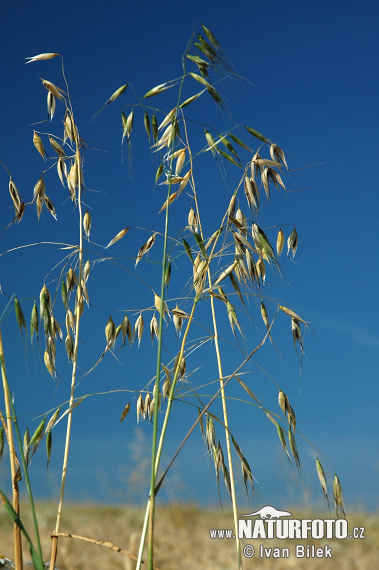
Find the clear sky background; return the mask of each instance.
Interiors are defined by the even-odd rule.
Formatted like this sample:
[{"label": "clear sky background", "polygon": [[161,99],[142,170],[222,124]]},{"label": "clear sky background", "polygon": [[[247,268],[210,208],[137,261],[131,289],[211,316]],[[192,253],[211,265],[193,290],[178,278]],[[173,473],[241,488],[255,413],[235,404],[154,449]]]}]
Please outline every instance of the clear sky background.
[{"label": "clear sky background", "polygon": [[[132,141],[133,175],[131,179],[126,152],[122,163],[120,108],[127,112],[136,101],[132,88],[90,124],[91,117],[120,85],[131,82],[139,97],[158,84],[181,76],[181,58],[198,20],[213,31],[236,70],[247,82],[232,81],[221,90],[237,124],[246,124],[263,133],[284,150],[291,171],[285,181],[289,194],[275,192],[257,219],[272,240],[277,233],[270,226],[282,225],[287,235],[295,223],[300,239],[294,263],[283,256],[284,284],[270,271],[267,294],[280,299],[312,324],[305,335],[304,369],[301,378],[288,320],[281,314],[272,332],[280,354],[268,343],[246,370],[245,380],[267,407],[278,413],[276,382],[289,397],[302,435],[316,448],[330,483],[337,471],[348,507],[378,508],[378,287],[379,273],[376,246],[378,226],[378,180],[375,167],[378,154],[378,4],[373,1],[276,1],[227,3],[195,0],[185,5],[175,2],[80,2],[10,2],[1,6],[0,63],[0,159],[7,165],[24,201],[31,201],[34,186],[44,166],[32,143],[33,123],[46,119],[46,93],[39,76],[64,88],[59,59],[25,65],[25,58],[44,52],[62,53],[80,135],[95,148],[86,153],[86,195],[94,223],[84,259],[96,260],[100,250],[122,227],[138,226],[108,252],[122,267],[104,261],[93,266],[88,286],[92,306],[82,320],[82,355],[79,364],[82,374],[95,364],[104,347],[104,328],[110,313],[118,325],[127,309],[133,321],[141,309],[153,305],[151,290],[132,275],[136,253],[153,231],[163,232],[163,217],[157,216],[166,192],[153,186],[157,161],[150,156],[140,108],[136,114]],[[135,422],[135,391],[90,397],[75,411],[67,490],[71,500],[114,501],[144,501],[148,483],[144,473],[150,453],[151,424]],[[34,430],[43,414],[68,399],[70,378],[63,345],[57,348],[58,388],[45,370],[36,342],[31,350],[29,337],[23,345],[13,313],[6,313],[1,325],[8,373],[22,429]],[[282,452],[274,426],[250,403],[231,402],[232,431],[257,477],[255,505],[275,504],[279,509],[303,500],[303,492]],[[57,223],[45,209],[38,223],[34,205],[28,207],[21,224],[2,231],[14,217],[6,171],[1,169],[0,253],[25,244],[43,241],[77,243],[75,210],[53,169],[45,175],[46,191],[57,209]],[[62,265],[51,271],[66,253],[52,244],[9,252],[0,256],[1,314],[13,294],[17,294],[27,318],[43,284],[55,291]],[[139,390],[155,375],[155,353],[146,330],[139,349],[126,347],[114,358],[109,353],[92,373],[79,383],[77,396],[114,390]],[[198,428],[175,464],[165,497],[214,503],[219,500],[214,476]],[[227,165],[225,182],[211,156],[194,171],[205,222],[211,235],[239,180],[240,171]],[[30,470],[39,497],[56,499],[64,438],[63,421],[54,430],[53,456],[47,480],[45,450],[40,448]],[[213,346],[210,342],[187,358],[189,379],[196,387],[217,378]],[[178,403],[174,410],[164,461],[169,458],[194,420],[196,408]],[[315,449],[297,437],[309,498],[317,503],[322,497],[314,467]],[[222,130],[231,125],[206,94],[187,115]],[[141,263],[135,273],[159,292],[159,246]],[[265,333],[255,302],[251,302],[252,322],[245,320],[246,346],[256,345]],[[192,198],[183,195],[172,211],[172,235],[185,226]],[[58,102],[53,122],[34,126],[37,130],[61,135],[62,105]],[[238,350],[226,352],[234,337],[225,325],[225,373],[233,371]],[[176,104],[174,90],[147,102],[168,112]],[[194,149],[205,146],[203,130],[192,125]],[[171,330],[164,362],[174,356],[178,346]],[[190,291],[169,286],[168,307],[175,307],[175,297]],[[173,284],[189,266],[183,256],[173,271]],[[0,468],[0,484],[8,489],[6,456]],[[120,426],[119,417],[127,401],[132,401],[130,416]],[[64,328],[64,314],[58,294],[55,315]],[[245,399],[242,391],[234,387],[229,396]],[[188,95],[197,92],[197,85],[189,84]],[[246,137],[255,150],[260,142]],[[248,213],[243,195],[240,206]],[[246,163],[252,156],[241,154]]]}]

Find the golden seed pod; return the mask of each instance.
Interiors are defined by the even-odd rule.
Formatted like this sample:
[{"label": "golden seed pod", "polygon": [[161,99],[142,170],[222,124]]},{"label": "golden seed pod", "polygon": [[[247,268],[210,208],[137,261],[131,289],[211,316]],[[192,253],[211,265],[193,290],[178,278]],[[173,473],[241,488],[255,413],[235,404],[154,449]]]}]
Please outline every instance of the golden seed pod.
[{"label": "golden seed pod", "polygon": [[47,107],[48,115],[50,122],[52,121],[54,114],[56,105],[56,101],[54,96],[51,91],[48,91],[47,98]]},{"label": "golden seed pod", "polygon": [[159,326],[158,321],[154,312],[154,314],[150,322],[150,329],[152,345],[153,345],[153,343],[154,335],[158,340],[159,334]]},{"label": "golden seed pod", "polygon": [[288,399],[286,395],[280,390],[279,389],[278,401],[279,405],[282,410],[283,414],[286,415],[287,411],[287,405]]},{"label": "golden seed pod", "polygon": [[196,214],[192,207],[191,208],[188,215],[188,225],[191,230],[197,232],[198,228],[198,222]]},{"label": "golden seed pod", "polygon": [[70,268],[67,274],[66,281],[67,287],[67,291],[69,292],[74,289],[74,285],[75,286],[77,287],[78,283],[78,280],[76,274],[72,268]]},{"label": "golden seed pod", "polygon": [[120,424],[123,421],[129,412],[130,408],[130,401],[125,407],[121,415],[120,420]]},{"label": "golden seed pod", "polygon": [[73,362],[74,354],[74,343],[72,338],[70,334],[68,333],[65,340],[65,345],[66,351],[68,358],[69,362]]},{"label": "golden seed pod", "polygon": [[173,313],[173,321],[176,333],[177,333],[180,338],[183,322],[183,318],[177,314]]},{"label": "golden seed pod", "polygon": [[121,329],[123,341],[123,345],[125,345],[126,337],[128,337],[129,343],[132,343],[133,337],[133,330],[131,324],[126,314],[121,324]]},{"label": "golden seed pod", "polygon": [[47,208],[50,213],[54,218],[56,221],[57,219],[57,217],[55,208],[52,202],[49,197],[45,194],[44,196],[44,200]]},{"label": "golden seed pod", "polygon": [[31,342],[33,342],[33,337],[35,332],[38,342],[39,322],[38,310],[37,305],[35,301],[32,309],[30,327]]},{"label": "golden seed pod", "polygon": [[83,297],[81,297],[79,301],[76,303],[74,313],[74,317],[76,321],[78,310],[79,312],[79,318],[81,317],[84,309],[84,304]]},{"label": "golden seed pod", "polygon": [[179,153],[177,159],[175,171],[175,176],[179,176],[184,164],[185,160],[186,153],[186,149],[182,149]]},{"label": "golden seed pod", "polygon": [[33,143],[35,147],[40,154],[46,163],[46,160],[47,154],[44,148],[42,140],[38,134],[37,135],[36,131],[33,131]]},{"label": "golden seed pod", "polygon": [[84,266],[83,271],[83,277],[84,283],[86,283],[88,279],[90,273],[91,265],[90,267],[90,262],[91,261],[87,260]]},{"label": "golden seed pod", "polygon": [[[162,301],[160,296],[158,296],[154,291],[154,303],[157,310],[160,313],[162,309]],[[163,308],[164,316],[166,313],[168,317],[171,318],[170,315],[168,307],[165,301],[163,303]]]},{"label": "golden seed pod", "polygon": [[257,261],[255,265],[257,272],[258,278],[260,278],[264,284],[265,281],[266,271],[264,260],[260,257]]},{"label": "golden seed pod", "polygon": [[68,301],[67,288],[65,280],[63,278],[61,286],[61,291],[62,301],[66,310],[67,310],[68,306]]},{"label": "golden seed pod", "polygon": [[75,322],[74,317],[72,313],[71,309],[68,309],[66,313],[66,317],[65,322],[66,326],[67,334],[69,334],[70,330],[75,334]]},{"label": "golden seed pod", "polygon": [[61,328],[59,324],[56,320],[53,315],[51,315],[51,319],[52,331],[54,338],[57,338],[57,335],[62,343],[63,341],[63,336]]},{"label": "golden seed pod", "polygon": [[115,324],[113,320],[110,316],[105,328],[105,334],[106,338],[107,346],[108,347],[112,346],[113,349],[115,344],[116,338],[116,329]]},{"label": "golden seed pod", "polygon": [[137,335],[138,341],[138,346],[139,348],[140,344],[143,332],[144,326],[144,321],[142,315],[142,313],[141,312],[137,319],[134,327],[135,335]]},{"label": "golden seed pod", "polygon": [[299,342],[302,352],[303,350],[303,344],[301,330],[299,322],[296,318],[292,318],[291,320],[291,324],[293,339],[295,347],[296,349],[296,342]]},{"label": "golden seed pod", "polygon": [[316,467],[317,473],[320,483],[322,489],[325,497],[327,498],[327,487],[325,475],[323,468],[318,458],[316,458]]},{"label": "golden seed pod", "polygon": [[57,153],[58,157],[64,157],[66,156],[65,152],[62,147],[54,138],[49,135],[49,140],[52,147],[55,151]]},{"label": "golden seed pod", "polygon": [[47,349],[45,349],[44,356],[44,362],[47,369],[54,380],[55,378],[55,370],[52,361],[51,357]]},{"label": "golden seed pod", "polygon": [[45,185],[43,177],[43,175],[41,175],[41,176],[36,183],[34,187],[33,198],[34,200],[38,198],[39,197],[44,198],[45,190]]},{"label": "golden seed pod", "polygon": [[140,416],[143,420],[145,417],[145,410],[144,401],[142,397],[142,394],[140,394],[138,399],[137,402],[136,408],[137,412],[137,423],[139,422]]},{"label": "golden seed pod", "polygon": [[336,514],[338,517],[339,511],[343,514],[343,517],[345,517],[344,503],[343,499],[342,488],[339,479],[337,475],[335,475],[333,485],[333,491],[334,499]]},{"label": "golden seed pod", "polygon": [[150,393],[147,393],[145,399],[144,404],[145,418],[147,414],[148,419],[151,419],[151,398]]},{"label": "golden seed pod", "polygon": [[278,256],[280,256],[281,253],[284,245],[284,235],[282,230],[281,227],[278,233],[276,247]]},{"label": "golden seed pod", "polygon": [[88,240],[90,236],[91,227],[92,223],[91,217],[87,209],[83,218],[83,226],[86,236]]},{"label": "golden seed pod", "polygon": [[295,227],[289,236],[287,242],[288,249],[287,254],[287,256],[291,250],[292,253],[293,258],[295,256],[298,245],[298,235]]},{"label": "golden seed pod", "polygon": [[57,169],[58,175],[63,186],[65,185],[65,178],[67,181],[67,167],[64,158],[60,157],[57,162]]},{"label": "golden seed pod", "polygon": [[44,285],[40,292],[40,312],[41,318],[43,317],[43,313],[46,307],[50,310],[51,306],[51,297],[49,291],[46,286],[45,283]]},{"label": "golden seed pod", "polygon": [[59,406],[50,419],[46,427],[46,431],[47,431],[53,427],[59,415],[61,407]]}]

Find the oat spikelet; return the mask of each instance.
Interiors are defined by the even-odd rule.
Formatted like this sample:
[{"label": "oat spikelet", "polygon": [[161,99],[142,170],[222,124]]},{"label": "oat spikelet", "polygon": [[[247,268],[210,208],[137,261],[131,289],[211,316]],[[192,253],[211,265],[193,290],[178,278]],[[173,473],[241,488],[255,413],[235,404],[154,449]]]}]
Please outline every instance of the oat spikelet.
[{"label": "oat spikelet", "polygon": [[105,103],[102,108],[93,115],[90,122],[94,120],[104,109],[119,97],[122,95],[128,86],[128,84],[125,84],[118,88],[109,98]]},{"label": "oat spikelet", "polygon": [[33,341],[33,337],[35,333],[38,342],[39,322],[38,310],[36,302],[34,300],[34,304],[32,310],[31,317],[30,328],[31,344]]},{"label": "oat spikelet", "polygon": [[59,178],[63,186],[65,185],[65,180],[66,178],[66,181],[68,176],[66,163],[63,157],[60,157],[57,162],[57,170]]},{"label": "oat spikelet", "polygon": [[47,349],[45,349],[44,356],[44,362],[47,369],[54,380],[55,378],[55,369],[50,355]]},{"label": "oat spikelet", "polygon": [[193,208],[191,206],[191,208],[188,215],[188,223],[189,229],[193,232],[197,232],[198,230],[198,223],[197,216]]},{"label": "oat spikelet", "polygon": [[14,206],[16,214],[20,211],[21,204],[21,200],[16,186],[12,179],[12,177],[10,177],[9,186],[9,190]]},{"label": "oat spikelet", "polygon": [[55,57],[61,55],[57,53],[53,53],[49,52],[50,53],[42,53],[32,57],[30,57],[24,58],[29,61],[24,62],[27,64],[30,63],[37,61],[43,60],[47,60]]},{"label": "oat spikelet", "polygon": [[48,156],[44,148],[42,140],[35,130],[34,132],[33,130],[33,142],[35,147],[40,154],[46,163],[46,157]]},{"label": "oat spikelet", "polygon": [[39,197],[43,200],[45,193],[45,185],[43,177],[43,173],[36,183],[34,187],[33,200],[37,200],[38,196]]},{"label": "oat spikelet", "polygon": [[121,415],[120,419],[120,423],[122,423],[122,422],[125,418],[129,412],[130,408],[130,403],[128,403],[125,407]]},{"label": "oat spikelet", "polygon": [[143,318],[142,313],[140,313],[136,321],[134,329],[135,331],[135,335],[137,336],[138,340],[138,346],[139,348],[140,344],[143,332],[144,326],[144,322]]},{"label": "oat spikelet", "polygon": [[65,321],[67,333],[68,335],[70,330],[75,334],[75,322],[74,317],[72,313],[71,309],[68,309],[66,313],[66,317]]},{"label": "oat spikelet", "polygon": [[106,249],[124,237],[129,230],[130,230],[131,226],[126,228],[125,228],[119,232],[118,233],[108,244],[106,247]]},{"label": "oat spikelet", "polygon": [[265,282],[266,270],[264,262],[262,258],[261,257],[257,260],[256,267],[258,278],[262,278],[261,279],[263,283]]},{"label": "oat spikelet", "polygon": [[188,318],[189,316],[187,313],[178,308],[178,305],[176,305],[176,308],[172,310],[173,316],[173,321],[175,328],[175,330],[180,338],[183,321],[184,318]]},{"label": "oat spikelet", "polygon": [[341,484],[337,475],[335,475],[333,485],[333,491],[335,507],[337,518],[342,512],[343,518],[346,518]]},{"label": "oat spikelet", "polygon": [[153,234],[153,235],[149,237],[148,241],[144,244],[141,247],[137,255],[136,259],[135,268],[139,262],[142,258],[144,254],[148,252],[152,247],[153,246],[155,241],[156,233]]},{"label": "oat spikelet", "polygon": [[138,398],[136,407],[137,415],[137,423],[139,422],[140,418],[144,419],[145,417],[145,410],[144,401],[142,397],[142,394],[140,394]]},{"label": "oat spikelet", "polygon": [[128,317],[125,315],[121,325],[121,329],[123,342],[123,345],[125,345],[126,337],[128,338],[129,343],[132,343],[133,337],[133,330],[130,322]]},{"label": "oat spikelet", "polygon": [[179,176],[184,164],[186,155],[186,149],[181,149],[183,150],[180,150],[178,155],[175,170],[175,176]]},{"label": "oat spikelet", "polygon": [[179,196],[182,192],[188,183],[191,176],[192,170],[190,169],[184,176],[179,186],[179,188],[177,192],[177,196]]},{"label": "oat spikelet", "polygon": [[16,296],[14,299],[14,303],[16,318],[20,331],[21,335],[23,335],[23,330],[24,328],[26,334],[27,334],[27,330],[25,318],[20,304]]},{"label": "oat spikelet", "polygon": [[62,147],[53,137],[49,136],[49,140],[52,147],[55,151],[59,157],[64,157],[66,156],[65,152]]},{"label": "oat spikelet", "polygon": [[277,145],[275,144],[271,144],[270,149],[270,153],[272,160],[278,162],[282,162],[282,163],[287,169],[288,171],[288,166],[285,157],[284,153],[281,148]]},{"label": "oat spikelet", "polygon": [[49,197],[45,194],[44,196],[44,200],[47,208],[50,213],[54,218],[56,221],[57,219],[57,217],[55,208],[52,202]]},{"label": "oat spikelet", "polygon": [[330,510],[329,497],[328,497],[326,480],[324,471],[322,466],[318,458],[316,458],[316,467],[317,473],[320,483],[328,508],[328,510]]},{"label": "oat spikelet", "polygon": [[261,313],[262,319],[265,325],[268,332],[269,337],[271,341],[273,343],[270,331],[270,324],[268,316],[267,310],[262,300],[261,305]]},{"label": "oat spikelet", "polygon": [[113,349],[115,344],[116,338],[116,329],[115,324],[111,316],[110,316],[105,328],[105,334],[106,338],[107,346],[108,347],[112,346]]},{"label": "oat spikelet", "polygon": [[90,272],[91,267],[90,262],[91,261],[87,260],[84,266],[83,271],[83,279],[84,283],[86,283],[88,279]]},{"label": "oat spikelet", "polygon": [[159,334],[159,328],[158,321],[156,317],[155,312],[150,322],[150,329],[152,345],[153,345],[154,335],[158,340]]},{"label": "oat spikelet", "polygon": [[51,123],[52,120],[54,115],[56,104],[56,100],[53,94],[49,91],[47,95],[47,106],[48,116]]},{"label": "oat spikelet", "polygon": [[303,352],[303,343],[301,331],[300,326],[298,319],[292,317],[291,322],[292,332],[294,344],[296,350],[296,343],[299,342],[301,348],[301,352]]},{"label": "oat spikelet", "polygon": [[288,238],[287,243],[288,248],[287,255],[289,255],[290,251],[292,252],[292,256],[294,259],[298,245],[298,235],[295,227]]},{"label": "oat spikelet", "polygon": [[288,431],[288,435],[291,451],[294,459],[298,469],[300,472],[300,461],[297,448],[295,437],[290,427]]},{"label": "oat spikelet", "polygon": [[284,433],[279,423],[275,422],[277,428],[277,432],[283,448],[291,464],[291,459],[288,451]]},{"label": "oat spikelet", "polygon": [[[162,301],[160,296],[158,296],[154,291],[154,304],[158,312],[160,313],[162,309]],[[166,315],[171,319],[169,310],[167,305],[165,301],[163,303],[163,308],[164,316]]]},{"label": "oat spikelet", "polygon": [[69,292],[74,289],[75,285],[77,288],[78,284],[78,279],[75,272],[72,268],[70,268],[67,274],[66,279],[67,287],[67,291]]},{"label": "oat spikelet", "polygon": [[284,235],[282,230],[280,227],[277,238],[276,249],[279,257],[283,249],[284,243]]},{"label": "oat spikelet", "polygon": [[87,209],[83,218],[83,227],[87,240],[89,240],[92,222],[92,220],[90,214],[88,210]]},{"label": "oat spikelet", "polygon": [[65,340],[65,346],[67,355],[69,362],[73,362],[74,356],[74,344],[72,336],[68,333]]},{"label": "oat spikelet", "polygon": [[308,322],[304,320],[295,313],[295,312],[288,308],[281,305],[277,306],[286,314],[291,317],[298,320],[306,325],[308,324]]}]

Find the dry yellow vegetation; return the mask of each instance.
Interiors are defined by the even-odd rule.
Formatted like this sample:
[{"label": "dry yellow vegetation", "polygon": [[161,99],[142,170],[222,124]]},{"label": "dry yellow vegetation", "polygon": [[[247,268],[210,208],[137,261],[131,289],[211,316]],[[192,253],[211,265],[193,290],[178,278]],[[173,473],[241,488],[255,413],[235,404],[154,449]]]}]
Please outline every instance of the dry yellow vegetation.
[{"label": "dry yellow vegetation", "polygon": [[[66,504],[63,517],[62,532],[108,542],[107,546],[96,545],[76,538],[60,538],[57,567],[61,570],[92,570],[100,568],[108,568],[124,570],[134,570],[136,564],[122,553],[114,551],[109,547],[110,543],[133,555],[137,554],[144,513],[142,508]],[[154,565],[161,570],[232,570],[236,567],[234,539],[211,539],[209,529],[233,529],[232,516],[220,510],[202,509],[192,505],[173,504],[167,507],[162,506],[157,510],[156,531],[156,557]],[[260,568],[280,570],[292,568],[309,570],[326,567],[330,569],[375,569],[379,556],[379,515],[361,512],[348,515],[349,529],[365,526],[364,539],[328,540],[270,540],[242,541],[242,545],[254,542],[256,552],[253,558],[244,560],[244,569]],[[47,556],[50,550],[50,535],[55,523],[55,510],[53,504],[41,504],[37,507],[43,550]],[[0,513],[0,555],[12,559],[13,554],[13,534],[10,520],[3,509]],[[332,558],[296,558],[295,553],[296,544],[313,545],[320,548],[326,545],[332,549]],[[259,548],[261,543],[265,549],[289,548],[290,558],[273,558],[274,549],[269,557],[260,557]],[[28,529],[31,527],[26,505],[22,516]],[[303,515],[295,511],[297,518],[310,518],[309,513]],[[28,558],[27,547],[24,543],[25,559]],[[319,518],[326,518],[323,513]]]}]

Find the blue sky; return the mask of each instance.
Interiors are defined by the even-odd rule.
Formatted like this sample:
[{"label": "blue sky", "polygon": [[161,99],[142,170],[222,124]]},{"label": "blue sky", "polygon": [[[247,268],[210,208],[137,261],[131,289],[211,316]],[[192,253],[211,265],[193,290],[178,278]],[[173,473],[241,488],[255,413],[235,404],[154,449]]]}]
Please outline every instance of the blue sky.
[{"label": "blue sky", "polygon": [[[377,416],[379,347],[377,285],[379,275],[376,249],[378,186],[374,166],[377,155],[378,48],[377,44],[378,8],[376,2],[240,2],[232,9],[217,2],[195,0],[181,10],[175,2],[69,2],[63,4],[11,5],[2,8],[1,28],[0,159],[7,165],[24,201],[29,201],[44,164],[32,145],[33,123],[46,119],[46,93],[39,76],[64,88],[59,58],[24,66],[25,58],[44,52],[62,53],[76,119],[82,137],[94,147],[86,155],[85,181],[94,224],[84,257],[93,260],[119,230],[129,225],[139,226],[108,251],[126,270],[106,261],[93,266],[88,286],[92,308],[83,317],[81,370],[86,371],[96,362],[104,347],[104,328],[110,313],[118,325],[127,309],[133,314],[153,304],[150,288],[133,276],[135,254],[153,231],[163,231],[163,217],[157,215],[166,194],[153,186],[157,162],[150,155],[140,109],[136,115],[132,141],[133,175],[131,179],[126,152],[122,163],[120,108],[127,112],[136,101],[132,88],[91,123],[90,118],[119,86],[129,82],[140,96],[156,85],[181,76],[181,58],[198,20],[212,30],[244,82],[232,81],[221,90],[237,124],[246,124],[263,133],[284,150],[291,171],[286,181],[288,195],[276,192],[257,218],[272,240],[278,224],[288,233],[295,223],[300,239],[294,263],[283,256],[284,285],[270,272],[268,292],[312,323],[305,336],[304,369],[301,376],[287,318],[279,317],[272,333],[280,354],[268,343],[245,370],[250,388],[278,414],[276,382],[289,397],[302,435],[317,448],[330,483],[336,471],[340,477],[347,507],[378,508],[378,441]],[[119,392],[86,399],[75,412],[67,492],[69,498],[100,501],[144,499],[143,473],[134,485],[133,465],[146,464],[151,426],[143,423],[136,428],[134,399],[130,416],[120,425],[119,416],[131,393]],[[255,504],[274,503],[279,509],[304,497],[280,448],[274,426],[252,404],[231,402],[231,425],[257,479]],[[63,345],[56,361],[61,377],[57,389],[28,338],[23,345],[13,314],[8,314],[1,325],[9,377],[22,428],[33,430],[42,415],[69,397],[69,372]],[[28,317],[45,279],[54,292],[61,267],[49,272],[65,254],[53,244],[9,252],[0,257],[1,313],[16,293]],[[77,241],[75,210],[53,171],[46,174],[46,191],[57,209],[57,222],[44,210],[38,223],[34,206],[28,207],[21,224],[1,232],[0,253],[25,244],[47,241],[69,243]],[[155,375],[155,353],[146,330],[140,347],[125,348],[117,354],[120,363],[108,353],[100,365],[78,385],[78,395],[120,390],[139,390]],[[200,436],[195,433],[175,465],[168,497],[217,502],[219,496]],[[226,208],[241,172],[227,164],[225,182],[208,152],[207,162],[201,156],[195,178],[206,225],[215,232],[218,217]],[[64,437],[63,421],[54,430],[53,457],[47,482],[43,447],[34,458],[31,473],[39,496],[56,498]],[[194,386],[217,379],[211,342],[186,359]],[[193,422],[194,408],[178,403],[174,410],[164,461],[169,457]],[[189,118],[226,130],[229,120],[205,96],[188,109]],[[298,437],[304,476],[313,502],[321,499],[314,467],[314,450]],[[159,292],[159,248],[134,272]],[[175,267],[177,279],[168,290],[169,308],[175,307],[175,297],[187,294],[181,272],[189,269],[183,256]],[[173,235],[185,225],[192,198],[185,196],[172,209],[171,226]],[[0,172],[3,197],[0,224],[4,229],[13,217],[6,170]],[[257,308],[251,303],[252,322],[246,321],[247,347],[262,338],[263,328]],[[228,348],[234,340],[227,324],[221,331],[226,340],[224,370],[231,372],[242,355]],[[42,132],[61,133],[62,105],[58,102],[54,122],[33,126]],[[149,102],[168,113],[176,102],[174,89]],[[193,126],[193,148],[204,147],[203,129]],[[169,330],[166,358],[175,357],[176,337]],[[63,326],[64,316],[58,295],[56,317]],[[6,460],[0,470],[0,483],[6,486]],[[242,399],[245,394],[234,387],[229,395]],[[247,136],[250,145],[257,149],[260,142]],[[241,196],[241,206],[247,215],[246,201]],[[189,84],[189,95],[198,86]]]}]

